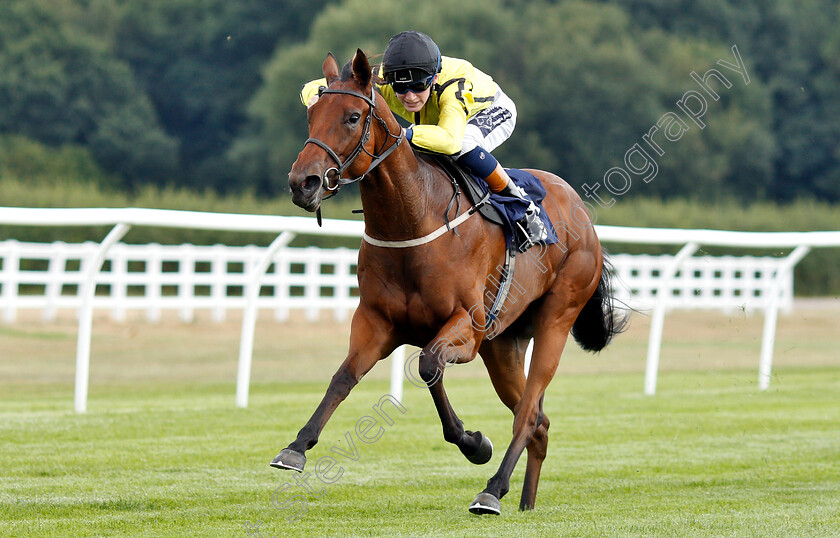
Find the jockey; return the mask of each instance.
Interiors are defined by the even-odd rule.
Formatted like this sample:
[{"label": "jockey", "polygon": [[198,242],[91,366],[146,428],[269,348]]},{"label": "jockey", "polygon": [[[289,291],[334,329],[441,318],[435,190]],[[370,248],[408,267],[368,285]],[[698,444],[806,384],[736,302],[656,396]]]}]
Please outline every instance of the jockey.
[{"label": "jockey", "polygon": [[[530,204],[524,218],[517,224],[528,239],[529,246],[547,238],[547,231],[539,216],[539,208],[529,200],[525,191],[513,183],[506,171],[490,153],[512,134],[516,121],[516,106],[490,76],[480,71],[465,60],[442,56],[436,43],[428,35],[414,31],[405,31],[392,37],[386,49],[378,75],[385,83],[377,86],[393,112],[412,123],[403,133],[413,145],[428,151],[452,155],[458,163],[485,180],[492,192],[520,199]],[[325,84],[324,78],[307,83],[300,94],[304,105],[310,106],[318,100],[318,89]]]}]

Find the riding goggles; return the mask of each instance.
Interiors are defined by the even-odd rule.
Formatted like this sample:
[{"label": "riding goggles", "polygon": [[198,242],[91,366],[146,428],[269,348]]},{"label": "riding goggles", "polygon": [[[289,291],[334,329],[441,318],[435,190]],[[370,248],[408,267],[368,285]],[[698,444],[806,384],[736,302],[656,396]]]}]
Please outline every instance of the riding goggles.
[{"label": "riding goggles", "polygon": [[420,93],[428,89],[435,75],[433,74],[425,78],[415,81],[407,82],[395,81],[389,82],[396,94],[404,95],[410,91],[414,93]]}]

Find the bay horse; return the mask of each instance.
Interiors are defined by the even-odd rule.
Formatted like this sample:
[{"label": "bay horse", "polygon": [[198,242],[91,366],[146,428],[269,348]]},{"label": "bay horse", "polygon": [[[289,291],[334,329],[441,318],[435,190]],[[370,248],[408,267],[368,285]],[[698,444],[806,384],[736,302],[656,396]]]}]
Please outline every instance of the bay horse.
[{"label": "bay horse", "polygon": [[[503,229],[482,218],[472,218],[466,208],[450,223],[457,232],[444,223],[452,196],[452,184],[441,168],[418,156],[404,139],[401,128],[383,97],[375,90],[374,76],[366,55],[359,49],[342,71],[331,53],[322,66],[328,85],[308,111],[309,137],[288,174],[293,203],[320,216],[320,204],[342,185],[358,181],[366,229],[358,259],[359,305],[352,318],[348,355],[330,381],[326,394],[295,440],[270,463],[274,467],[303,472],[306,451],[312,448],[333,412],[366,373],[401,344],[421,347],[417,372],[428,387],[442,424],[445,441],[455,444],[471,463],[484,464],[492,458],[492,443],[479,431],[467,431],[451,406],[442,382],[444,367],[471,361],[480,353],[499,399],[514,412],[512,438],[498,469],[468,508],[473,513],[501,514],[501,498],[508,492],[510,477],[523,450],[527,448],[527,464],[519,509],[534,508],[541,466],[546,456],[549,420],[542,411],[544,393],[553,376],[570,332],[584,350],[599,352],[624,325],[615,312],[601,246],[579,196],[560,177],[544,171],[527,170],[539,178],[547,191],[543,204],[557,233],[558,243],[531,247],[529,261],[517,263],[514,278],[520,296],[511,296],[496,319],[487,319],[493,295],[484,288],[488,279],[499,282],[507,248]],[[529,374],[524,373],[524,354],[532,336],[535,344]],[[353,179],[341,176],[346,170]]]}]

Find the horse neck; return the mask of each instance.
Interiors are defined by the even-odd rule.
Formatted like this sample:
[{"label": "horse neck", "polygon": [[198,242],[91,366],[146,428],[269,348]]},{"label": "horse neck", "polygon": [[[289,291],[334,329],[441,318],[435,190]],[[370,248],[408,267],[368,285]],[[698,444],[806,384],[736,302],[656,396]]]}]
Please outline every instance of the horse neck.
[{"label": "horse neck", "polygon": [[[440,188],[445,183],[439,172],[425,162],[418,160],[409,144],[405,141],[393,153],[368,174],[366,178],[360,182],[360,190],[365,218],[366,233],[376,238],[386,240],[400,240],[417,238],[427,234],[434,230],[447,206]],[[398,125],[394,129],[400,129]]]}]

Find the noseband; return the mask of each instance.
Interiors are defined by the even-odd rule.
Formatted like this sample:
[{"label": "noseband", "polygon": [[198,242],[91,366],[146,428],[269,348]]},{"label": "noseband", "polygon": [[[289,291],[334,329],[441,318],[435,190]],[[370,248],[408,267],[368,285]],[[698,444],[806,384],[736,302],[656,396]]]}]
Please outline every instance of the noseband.
[{"label": "noseband", "polygon": [[[326,170],[322,178],[322,184],[325,190],[329,193],[328,197],[334,195],[341,186],[357,182],[361,180],[402,143],[403,136],[401,131],[397,136],[391,133],[385,121],[374,113],[375,107],[375,100],[374,85],[371,83],[371,96],[369,97],[360,93],[348,90],[326,88],[319,91],[319,96],[326,94],[345,94],[360,98],[368,104],[370,109],[365,121],[362,135],[355,149],[343,163],[336,152],[324,142],[316,138],[311,137],[306,140],[304,145],[312,143],[324,149],[331,158],[336,161],[338,167],[332,167]],[[375,117],[379,121],[388,136],[382,147],[384,148],[390,138],[394,138],[395,142],[378,154],[372,154],[364,147],[370,138],[371,119]],[[342,178],[343,173],[362,152],[373,158],[371,164],[363,174],[355,178]],[[338,176],[335,185],[331,187],[329,176],[333,171]]]}]

